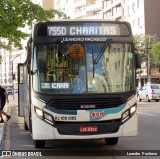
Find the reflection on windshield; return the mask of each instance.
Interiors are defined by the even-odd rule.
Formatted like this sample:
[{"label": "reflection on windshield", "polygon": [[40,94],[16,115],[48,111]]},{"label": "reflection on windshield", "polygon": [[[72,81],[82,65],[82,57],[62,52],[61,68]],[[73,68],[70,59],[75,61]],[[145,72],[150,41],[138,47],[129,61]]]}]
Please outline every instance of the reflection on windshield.
[{"label": "reflection on windshield", "polygon": [[[93,85],[98,88],[97,91],[98,93],[109,92],[123,92],[131,90],[135,88],[134,61],[132,52],[131,45],[127,44],[113,43],[108,47],[106,49],[103,55],[99,61],[94,67],[95,72],[94,75],[94,79],[92,76],[92,71],[93,65],[91,61],[92,57],[91,59],[92,54],[88,54],[88,59],[90,60],[87,60],[88,64],[88,71],[87,69],[88,75],[88,79],[89,83],[88,87],[91,85],[89,84]],[[98,56],[98,52],[99,48],[97,46],[94,50],[94,57]],[[89,50],[89,49],[94,46],[88,45],[87,46],[87,50]]]},{"label": "reflection on windshield", "polygon": [[[103,93],[122,92],[129,91],[135,88],[134,61],[131,44],[123,43],[111,43],[108,47],[103,50],[103,54],[99,57],[98,57],[105,44],[106,43],[88,43],[86,44],[45,44],[37,45],[34,49],[33,79],[33,86],[36,91],[40,92],[44,92],[54,94],[61,94],[84,93]],[[99,58],[96,64],[94,61]]]}]

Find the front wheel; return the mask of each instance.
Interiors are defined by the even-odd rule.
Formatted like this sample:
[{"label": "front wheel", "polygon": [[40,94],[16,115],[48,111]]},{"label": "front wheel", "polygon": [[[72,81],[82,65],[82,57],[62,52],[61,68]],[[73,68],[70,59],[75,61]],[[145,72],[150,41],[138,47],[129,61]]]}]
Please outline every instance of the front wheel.
[{"label": "front wheel", "polygon": [[116,137],[113,137],[115,138],[105,138],[105,143],[108,145],[116,145],[118,143],[118,139],[120,138]]},{"label": "front wheel", "polygon": [[25,121],[24,123],[24,128],[25,130],[29,130],[27,125]]},{"label": "front wheel", "polygon": [[141,100],[139,94],[137,98],[140,103]]},{"label": "front wheel", "polygon": [[147,96],[147,101],[150,102],[149,96]]},{"label": "front wheel", "polygon": [[36,148],[44,148],[45,146],[45,140],[34,140],[35,149]]}]

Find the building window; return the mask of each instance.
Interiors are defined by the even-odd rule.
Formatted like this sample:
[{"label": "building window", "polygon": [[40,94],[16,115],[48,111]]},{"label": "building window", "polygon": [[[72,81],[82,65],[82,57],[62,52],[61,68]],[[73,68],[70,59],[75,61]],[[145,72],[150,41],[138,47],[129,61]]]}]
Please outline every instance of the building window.
[{"label": "building window", "polygon": [[143,24],[142,26],[143,22],[143,17],[140,17],[139,20],[139,26],[142,30],[142,28]]},{"label": "building window", "polygon": [[118,67],[120,67],[120,61],[118,61]]},{"label": "building window", "polygon": [[116,48],[113,48],[113,52],[116,53]]},{"label": "building window", "polygon": [[139,8],[139,0],[137,0],[137,8]]},{"label": "building window", "polygon": [[115,69],[117,72],[117,62],[115,62]]},{"label": "building window", "polygon": [[128,16],[130,16],[129,11],[129,5],[127,8]]},{"label": "building window", "polygon": [[138,18],[138,26],[140,26],[140,18]]},{"label": "building window", "polygon": [[135,12],[135,6],[133,2],[132,7],[133,12]]},{"label": "building window", "polygon": [[117,48],[117,52],[120,53],[120,48]]},{"label": "building window", "polygon": [[135,20],[133,20],[133,29],[135,26]]}]

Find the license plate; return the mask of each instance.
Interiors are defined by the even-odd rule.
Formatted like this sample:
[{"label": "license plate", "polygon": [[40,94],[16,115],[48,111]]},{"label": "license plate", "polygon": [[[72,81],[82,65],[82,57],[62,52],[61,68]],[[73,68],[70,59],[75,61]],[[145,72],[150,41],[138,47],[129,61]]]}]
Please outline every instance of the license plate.
[{"label": "license plate", "polygon": [[97,132],[98,130],[98,126],[80,126],[80,132]]}]

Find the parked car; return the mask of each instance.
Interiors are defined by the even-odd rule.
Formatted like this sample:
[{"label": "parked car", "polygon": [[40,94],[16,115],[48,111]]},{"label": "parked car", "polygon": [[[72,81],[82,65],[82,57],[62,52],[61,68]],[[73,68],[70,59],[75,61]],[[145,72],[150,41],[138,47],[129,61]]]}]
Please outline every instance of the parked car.
[{"label": "parked car", "polygon": [[138,93],[141,88],[142,87],[137,87],[137,95]]},{"label": "parked car", "polygon": [[149,103],[151,100],[155,100],[157,103],[160,99],[160,84],[150,84],[146,85],[139,89],[138,93],[137,94],[138,101],[145,100],[147,100]]},{"label": "parked car", "polygon": [[8,95],[13,95],[13,89],[11,88],[7,88],[6,91]]}]

